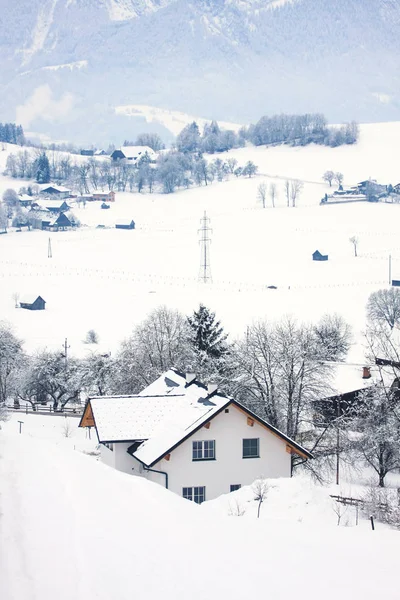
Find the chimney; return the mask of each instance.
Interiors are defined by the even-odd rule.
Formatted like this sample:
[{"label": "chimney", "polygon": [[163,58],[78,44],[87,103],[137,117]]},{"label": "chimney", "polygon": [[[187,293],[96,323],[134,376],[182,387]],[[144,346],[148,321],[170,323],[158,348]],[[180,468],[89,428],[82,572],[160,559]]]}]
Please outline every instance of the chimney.
[{"label": "chimney", "polygon": [[189,386],[196,378],[196,374],[191,372],[187,372],[185,375],[186,382],[186,386]]},{"label": "chimney", "polygon": [[367,379],[371,378],[371,374],[370,367],[364,366],[363,369],[363,373],[362,377],[363,379]]},{"label": "chimney", "polygon": [[218,384],[214,383],[208,383],[207,387],[207,391],[209,396],[216,392],[217,392],[218,388]]}]

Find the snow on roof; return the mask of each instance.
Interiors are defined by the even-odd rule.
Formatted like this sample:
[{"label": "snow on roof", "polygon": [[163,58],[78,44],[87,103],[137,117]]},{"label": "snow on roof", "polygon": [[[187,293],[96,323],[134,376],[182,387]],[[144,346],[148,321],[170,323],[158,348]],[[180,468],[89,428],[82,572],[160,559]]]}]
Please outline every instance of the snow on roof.
[{"label": "snow on roof", "polygon": [[66,203],[64,199],[56,200],[50,200],[42,199],[40,200],[35,200],[33,203],[39,206],[40,208],[45,209],[52,209],[50,208],[57,209],[59,208]]},{"label": "snow on roof", "polygon": [[171,369],[163,374],[138,394],[139,396],[146,395],[144,396],[159,395],[171,395],[182,394],[182,390],[186,384],[186,380],[185,376],[174,369]]},{"label": "snow on roof", "polygon": [[19,300],[20,304],[32,304],[40,297],[38,294],[34,295],[30,294],[26,294],[26,295],[21,296]]},{"label": "snow on roof", "polygon": [[70,190],[69,189],[63,186],[58,185],[54,184],[46,184],[41,188],[41,192],[45,192],[46,190],[53,189],[59,192],[68,192],[69,194]]},{"label": "snow on roof", "polygon": [[19,194],[18,198],[19,198],[20,201],[29,201],[33,202],[34,200],[35,199],[31,196],[27,194]]},{"label": "snow on roof", "polygon": [[109,442],[146,440],[133,455],[146,464],[150,464],[193,430],[230,402],[229,398],[215,393],[210,397],[207,388],[195,381],[186,387],[186,378],[172,369],[161,376],[138,395],[134,396],[104,397],[97,397],[90,400],[100,442]]},{"label": "snow on roof", "polygon": [[147,146],[122,146],[119,150],[124,154],[126,158],[131,159],[137,159],[145,155],[146,151],[150,157],[153,158],[157,155],[153,150],[153,149]]},{"label": "snow on roof", "polygon": [[364,365],[346,364],[346,363],[336,365],[331,384],[332,392],[329,396],[340,395],[370,388],[370,387],[383,380],[384,384],[389,386],[393,383],[395,376],[392,368],[380,368],[376,365],[368,366],[371,377],[367,378],[363,378]]}]

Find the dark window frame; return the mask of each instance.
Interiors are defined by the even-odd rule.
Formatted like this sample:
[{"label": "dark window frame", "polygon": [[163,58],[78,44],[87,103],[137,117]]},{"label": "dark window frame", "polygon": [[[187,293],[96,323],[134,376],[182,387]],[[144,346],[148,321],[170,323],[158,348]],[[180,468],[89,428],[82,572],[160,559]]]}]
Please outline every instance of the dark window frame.
[{"label": "dark window frame", "polygon": [[231,493],[240,489],[241,489],[241,484],[230,484],[230,493]]},{"label": "dark window frame", "polygon": [[[259,458],[260,456],[260,442],[259,438],[243,438],[242,443],[242,458],[244,459]],[[246,444],[247,448],[247,449],[245,447],[245,442],[256,442],[256,454],[254,453],[250,453],[249,451],[249,447],[251,447],[251,444]],[[247,451],[245,453],[245,448]]]}]

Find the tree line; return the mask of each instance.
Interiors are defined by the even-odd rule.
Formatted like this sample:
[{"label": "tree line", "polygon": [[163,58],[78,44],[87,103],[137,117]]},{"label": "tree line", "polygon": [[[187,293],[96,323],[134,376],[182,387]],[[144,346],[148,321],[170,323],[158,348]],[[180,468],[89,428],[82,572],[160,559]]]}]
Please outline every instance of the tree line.
[{"label": "tree line", "polygon": [[376,473],[378,486],[384,487],[387,474],[400,468],[400,290],[391,288],[374,292],[368,299],[366,340],[368,349],[367,360],[376,369],[370,386],[356,394],[353,401],[345,403],[336,394],[332,377],[335,364],[345,360],[351,344],[351,328],[341,317],[335,314],[326,314],[315,323],[301,323],[289,315],[278,322],[260,320],[250,325],[243,336],[232,342],[214,312],[202,304],[190,316],[161,306],[135,327],[130,336],[123,341],[114,356],[96,350],[98,335],[90,329],[85,340],[90,350],[85,358],[81,359],[58,352],[44,350],[33,355],[25,354],[22,343],[6,323],[0,324],[0,405],[6,402],[28,402],[35,408],[49,401],[57,411],[87,395],[136,394],[173,366],[183,372],[195,372],[201,381],[217,383],[221,390],[239,400],[278,429],[313,452],[315,459],[307,465],[320,480],[327,465],[331,467],[339,455],[344,462],[369,465]]},{"label": "tree line", "polygon": [[0,123],[0,142],[22,145],[26,143],[24,132],[22,126],[14,123]]},{"label": "tree line", "polygon": [[228,158],[224,161],[218,158],[210,162],[205,159],[201,153],[186,153],[174,150],[159,154],[156,164],[152,162],[146,152],[136,165],[123,161],[112,162],[107,159],[99,159],[92,157],[80,163],[73,160],[71,156],[56,151],[47,153],[38,149],[33,151],[22,150],[15,154],[10,154],[7,159],[5,174],[15,178],[35,179],[40,184],[52,181],[60,183],[81,194],[99,190],[139,192],[138,193],[159,191],[165,193],[171,193],[180,188],[187,188],[194,186],[209,185],[215,181],[222,181],[232,176],[241,177],[253,177],[259,169],[251,160],[241,167],[235,158]]},{"label": "tree line", "polygon": [[286,144],[300,146],[304,146],[312,143],[334,147],[347,144],[353,144],[357,142],[359,137],[359,128],[356,122],[348,123],[338,127],[328,126],[327,121],[324,115],[320,113],[313,114],[293,115],[280,114],[271,117],[263,116],[256,124],[252,124],[247,128],[242,128],[240,134],[242,138],[249,141],[256,146],[276,144]]}]

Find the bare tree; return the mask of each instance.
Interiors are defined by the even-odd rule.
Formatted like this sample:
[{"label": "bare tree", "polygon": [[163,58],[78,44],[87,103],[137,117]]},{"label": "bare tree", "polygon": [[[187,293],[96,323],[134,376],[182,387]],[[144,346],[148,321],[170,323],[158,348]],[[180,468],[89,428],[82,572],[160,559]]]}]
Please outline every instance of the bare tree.
[{"label": "bare tree", "polygon": [[13,376],[19,367],[22,357],[22,346],[20,340],[16,338],[11,328],[8,324],[0,322],[0,405],[6,402],[10,393],[10,389]]},{"label": "bare tree", "polygon": [[332,508],[335,513],[337,516],[337,525],[340,526],[340,523],[342,518],[347,511],[348,507],[341,502],[334,500],[332,500]]},{"label": "bare tree", "polygon": [[351,340],[351,327],[339,314],[325,314],[318,323],[313,326],[314,331],[317,341],[317,345],[320,350],[320,355],[323,360],[329,360],[333,361],[344,360],[350,348]]},{"label": "bare tree", "polygon": [[18,292],[14,292],[12,296],[12,297],[14,301],[14,305],[16,309],[17,308],[19,307],[19,302],[20,294]]},{"label": "bare tree", "polygon": [[260,201],[264,209],[265,209],[266,205],[267,187],[266,183],[264,182],[263,182],[258,185],[257,192],[257,197],[258,201]]},{"label": "bare tree", "polygon": [[357,237],[355,236],[353,236],[349,238],[349,242],[353,245],[354,252],[354,256],[357,257],[358,255],[357,251],[358,249],[358,245],[359,241]]},{"label": "bare tree", "polygon": [[298,437],[301,423],[308,419],[312,401],[324,395],[328,395],[330,368],[321,358],[315,333],[310,325],[297,323],[293,318],[287,317],[278,323],[258,322],[248,328],[246,339],[237,344],[232,356],[233,366],[232,388],[230,392],[236,394],[241,401],[276,427],[294,439]]},{"label": "bare tree", "polygon": [[340,172],[336,172],[334,175],[334,179],[338,186],[339,187],[342,185],[344,177],[342,173]]},{"label": "bare tree", "polygon": [[277,188],[275,183],[271,183],[269,189],[269,194],[271,201],[272,207],[275,208],[275,202],[277,195]]},{"label": "bare tree", "polygon": [[94,329],[90,329],[87,333],[85,339],[85,343],[88,344],[98,344],[99,342],[99,337],[97,333]]},{"label": "bare tree", "polygon": [[287,202],[287,207],[291,206],[290,205],[290,196],[291,198],[290,191],[290,180],[285,180],[284,187],[284,191]]},{"label": "bare tree", "polygon": [[116,360],[118,366],[115,370],[114,388],[117,393],[136,393],[148,385],[163,372],[174,366],[184,371],[196,362],[196,356],[191,342],[192,332],[185,316],[178,312],[162,306],[155,310],[140,324],[134,330],[131,336],[124,341]]},{"label": "bare tree", "polygon": [[400,323],[400,290],[392,287],[388,289],[382,289],[372,293],[371,294],[368,299],[367,306],[367,317],[373,322],[384,324],[389,326],[390,330]]},{"label": "bare tree", "polygon": [[232,174],[234,174],[236,168],[238,163],[236,159],[232,158],[228,158],[226,162],[228,167],[229,172]]},{"label": "bare tree", "polygon": [[244,515],[246,511],[246,509],[241,505],[237,499],[235,499],[229,503],[229,507],[228,514],[230,516],[235,516],[240,517]]},{"label": "bare tree", "polygon": [[332,186],[332,181],[333,181],[335,177],[335,173],[333,171],[329,170],[324,173],[323,177],[322,177],[324,181],[328,182],[330,187]]},{"label": "bare tree", "polygon": [[254,500],[258,502],[257,514],[257,518],[261,517],[260,516],[261,505],[267,497],[269,488],[267,481],[264,479],[259,479],[254,482],[252,486],[252,490],[254,494]]},{"label": "bare tree", "polygon": [[303,182],[298,180],[292,180],[290,184],[290,196],[292,204],[292,207],[296,207],[297,201],[303,188]]}]

